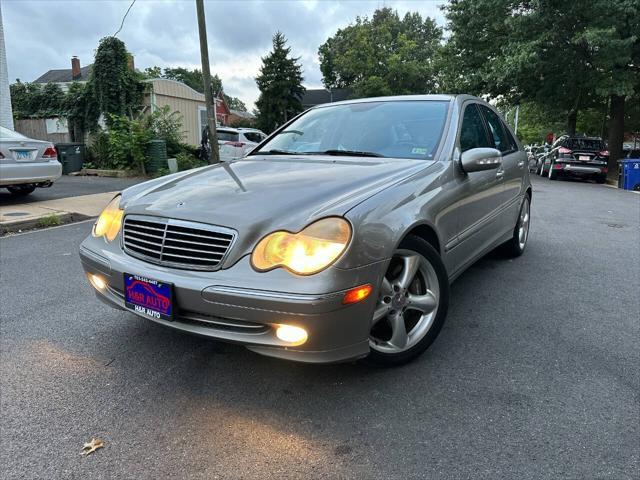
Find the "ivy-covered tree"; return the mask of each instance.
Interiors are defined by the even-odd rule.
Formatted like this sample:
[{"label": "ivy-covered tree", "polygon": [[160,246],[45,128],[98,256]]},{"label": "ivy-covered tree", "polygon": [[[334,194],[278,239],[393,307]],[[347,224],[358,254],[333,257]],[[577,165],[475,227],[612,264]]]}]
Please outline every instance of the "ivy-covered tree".
[{"label": "ivy-covered tree", "polygon": [[42,117],[50,117],[59,116],[64,113],[64,100],[65,96],[59,85],[54,83],[48,83],[43,85],[35,83],[23,83],[18,80],[10,86],[10,92],[14,115],[17,118]]},{"label": "ivy-covered tree", "polygon": [[100,40],[96,53],[87,88],[89,93],[97,105],[97,111],[104,115],[108,125],[114,115],[133,117],[141,105],[145,86],[136,73],[129,67],[129,55],[123,42],[115,37],[106,37]]},{"label": "ivy-covered tree", "polygon": [[255,78],[260,94],[256,103],[257,119],[257,126],[266,132],[271,132],[278,126],[284,123],[303,110],[301,99],[305,89],[302,85],[303,78],[299,58],[291,57],[291,48],[286,45],[286,38],[280,31],[273,36],[273,49],[269,54],[262,58],[262,64],[259,75]]},{"label": "ivy-covered tree", "polygon": [[418,13],[407,13],[402,19],[394,9],[384,7],[375,11],[372,18],[364,17],[357,17],[355,23],[339,30],[319,48],[320,66],[324,84],[331,88],[351,88],[357,96],[367,96],[430,93],[437,88],[435,61],[442,37],[442,31],[431,18],[424,18]]}]

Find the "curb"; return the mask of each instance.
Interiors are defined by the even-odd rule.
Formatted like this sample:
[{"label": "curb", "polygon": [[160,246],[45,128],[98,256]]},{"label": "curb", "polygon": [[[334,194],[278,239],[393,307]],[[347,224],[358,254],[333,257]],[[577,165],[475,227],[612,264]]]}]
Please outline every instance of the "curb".
[{"label": "curb", "polygon": [[141,175],[136,172],[132,172],[124,170],[116,170],[94,169],[88,169],[84,168],[78,172],[73,172],[68,175],[75,176],[96,176],[101,177],[124,178],[131,178],[136,177]]},{"label": "curb", "polygon": [[[46,217],[34,218],[26,220],[16,220],[7,222],[3,222],[0,226],[0,237],[13,233],[19,233],[26,230],[32,230],[67,224],[77,222],[91,218],[92,217],[78,213],[64,212],[57,213],[53,213]],[[47,224],[45,219],[50,219],[51,224]]]}]

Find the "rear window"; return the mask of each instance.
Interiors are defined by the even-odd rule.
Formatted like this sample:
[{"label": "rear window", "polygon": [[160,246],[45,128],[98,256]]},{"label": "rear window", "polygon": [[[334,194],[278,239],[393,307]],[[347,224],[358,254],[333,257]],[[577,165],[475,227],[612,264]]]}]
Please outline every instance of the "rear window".
[{"label": "rear window", "polygon": [[577,138],[568,138],[565,143],[566,147],[572,150],[582,150],[601,151],[605,149],[604,144],[601,140],[597,139]]},{"label": "rear window", "polygon": [[0,127],[0,140],[23,140],[28,138],[16,132],[8,129],[4,127]]},{"label": "rear window", "polygon": [[219,142],[220,141],[232,141],[236,142],[239,141],[239,133],[227,130],[222,130],[218,129],[217,132]]}]

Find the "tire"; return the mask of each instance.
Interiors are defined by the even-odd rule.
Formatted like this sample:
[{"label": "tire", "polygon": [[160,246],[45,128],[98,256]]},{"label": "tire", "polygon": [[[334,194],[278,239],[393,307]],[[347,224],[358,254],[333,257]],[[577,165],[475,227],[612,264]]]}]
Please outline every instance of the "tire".
[{"label": "tire", "polygon": [[[380,289],[380,294],[371,324],[370,341],[370,353],[365,362],[374,365],[388,367],[402,365],[414,359],[424,352],[438,336],[446,318],[449,300],[449,284],[447,272],[438,252],[426,240],[410,234],[402,242],[391,260]],[[406,342],[403,348],[394,345],[397,330],[403,332]],[[412,270],[408,265],[415,266],[415,274],[406,273]],[[403,326],[396,328],[394,324]],[[402,339],[402,334],[397,336]]]},{"label": "tire", "polygon": [[515,258],[520,256],[524,253],[528,240],[530,225],[530,199],[528,195],[525,195],[514,229],[512,238],[503,244],[501,249],[508,257]]},{"label": "tire", "polygon": [[539,176],[543,177],[545,176],[545,172],[544,163],[543,163],[540,168]]},{"label": "tire", "polygon": [[7,187],[8,191],[14,196],[25,196],[30,194],[34,191],[36,187],[34,186],[10,186],[12,187]]},{"label": "tire", "polygon": [[604,175],[597,175],[595,179],[598,184],[603,184],[606,182],[607,178],[606,174]]}]

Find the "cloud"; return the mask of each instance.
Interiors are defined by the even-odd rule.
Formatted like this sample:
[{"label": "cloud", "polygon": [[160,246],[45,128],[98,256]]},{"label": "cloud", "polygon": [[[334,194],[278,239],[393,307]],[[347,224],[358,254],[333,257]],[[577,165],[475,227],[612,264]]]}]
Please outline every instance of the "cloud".
[{"label": "cloud", "polygon": [[[303,67],[306,87],[320,87],[322,78],[317,57],[318,47],[339,29],[354,21],[357,16],[371,16],[376,8],[384,6],[395,8],[402,14],[408,11],[417,11],[443,25],[444,20],[438,6],[445,1],[310,0],[296,1],[262,0],[204,1],[212,72],[220,76],[228,94],[240,97],[250,109],[259,95],[254,79],[258,73],[262,57],[270,51],[272,34],[279,30],[285,34],[295,56],[299,57]],[[117,31],[130,2],[125,0],[1,0],[10,80],[33,81],[48,69],[70,68],[70,57],[77,54],[83,65],[91,63],[99,39]],[[119,37],[125,42],[129,51],[134,54],[137,68],[142,69],[155,65],[163,67],[175,66],[200,67],[200,56],[195,4],[194,0],[137,0],[128,15]]]}]

